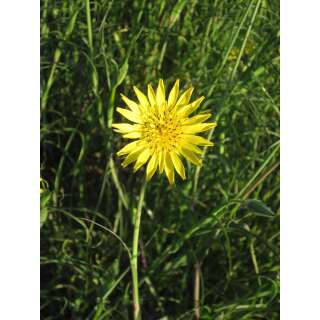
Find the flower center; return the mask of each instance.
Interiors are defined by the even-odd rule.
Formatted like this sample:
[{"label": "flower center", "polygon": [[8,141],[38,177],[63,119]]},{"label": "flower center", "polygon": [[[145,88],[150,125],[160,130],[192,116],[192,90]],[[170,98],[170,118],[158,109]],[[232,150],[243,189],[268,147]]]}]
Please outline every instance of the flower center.
[{"label": "flower center", "polygon": [[176,118],[175,114],[170,113],[167,109],[162,113],[150,113],[145,116],[145,120],[142,126],[142,138],[147,141],[151,149],[160,151],[161,149],[169,152],[174,149],[175,149],[180,137],[181,133],[181,126],[180,121]]}]

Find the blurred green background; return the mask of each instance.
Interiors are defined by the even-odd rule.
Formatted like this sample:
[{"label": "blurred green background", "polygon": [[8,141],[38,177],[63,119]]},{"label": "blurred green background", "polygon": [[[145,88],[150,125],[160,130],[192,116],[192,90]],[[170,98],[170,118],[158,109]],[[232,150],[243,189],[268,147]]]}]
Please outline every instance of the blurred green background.
[{"label": "blurred green background", "polygon": [[[157,84],[159,78],[163,78],[168,89],[178,77],[183,90],[192,84],[195,88],[194,97],[206,96],[202,108],[211,110],[218,125],[212,136],[215,146],[206,150],[202,168],[187,165],[187,181],[178,180],[175,186],[169,186],[165,177],[157,175],[148,184],[142,211],[139,264],[140,290],[143,319],[267,319],[279,319],[279,38],[279,1],[204,0],[154,1],[139,0],[101,1],[71,0],[67,1],[41,0],[41,176],[43,180],[41,194],[41,319],[132,319],[132,289],[129,259],[124,244],[131,248],[132,218],[137,208],[144,172],[133,174],[132,168],[123,169],[115,154],[126,142],[110,130],[111,119],[120,120],[112,109],[124,105],[120,98],[120,92],[133,99],[133,84],[145,92],[147,83]],[[83,219],[94,220],[98,225]]]}]

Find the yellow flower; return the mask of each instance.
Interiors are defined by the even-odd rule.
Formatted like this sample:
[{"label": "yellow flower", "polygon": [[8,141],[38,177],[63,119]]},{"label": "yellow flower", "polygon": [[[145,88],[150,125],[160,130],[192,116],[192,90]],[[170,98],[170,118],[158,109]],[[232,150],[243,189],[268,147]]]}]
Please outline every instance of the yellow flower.
[{"label": "yellow flower", "polygon": [[149,181],[158,168],[160,173],[165,172],[170,184],[174,184],[174,171],[176,170],[183,180],[186,178],[185,169],[180,157],[184,157],[190,162],[198,166],[201,165],[201,158],[202,151],[198,146],[213,146],[212,142],[196,134],[210,129],[216,126],[216,122],[206,123],[205,121],[210,118],[211,113],[204,113],[190,117],[188,116],[197,110],[204,98],[203,96],[190,103],[190,99],[193,91],[192,87],[187,90],[179,96],[179,80],[176,81],[166,100],[165,89],[163,80],[160,80],[155,94],[151,84],[148,85],[147,97],[136,87],[133,88],[138,99],[138,104],[122,94],[122,99],[127,105],[129,109],[117,108],[118,112],[134,124],[123,123],[113,124],[114,130],[122,134],[124,138],[132,139],[136,140],[127,145],[117,152],[117,156],[126,156],[122,164],[125,167],[131,163],[135,162],[134,169],[135,172],[144,165],[147,164],[146,171],[146,177]]},{"label": "yellow flower", "polygon": [[[255,43],[251,40],[249,39],[245,46],[243,54],[244,53],[245,55],[249,55],[255,50],[256,46]],[[238,48],[232,48],[229,54],[228,59],[230,61],[238,60],[237,59],[240,53],[240,49]]]}]

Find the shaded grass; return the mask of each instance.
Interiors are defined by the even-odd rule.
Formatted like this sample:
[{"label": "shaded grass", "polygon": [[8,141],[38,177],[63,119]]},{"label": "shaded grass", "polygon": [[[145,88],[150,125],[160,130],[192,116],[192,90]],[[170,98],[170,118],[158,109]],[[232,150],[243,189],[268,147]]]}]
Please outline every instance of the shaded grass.
[{"label": "shaded grass", "polygon": [[[132,217],[136,211],[143,173],[132,174],[131,169],[122,169],[114,154],[124,143],[110,131],[114,107],[122,104],[119,97],[120,92],[132,97],[132,84],[143,88],[163,77],[168,88],[179,77],[184,88],[192,83],[196,88],[196,94],[206,96],[202,109],[211,110],[219,125],[212,134],[216,147],[206,150],[203,167],[198,171],[193,167],[187,167],[188,179],[171,188],[163,177],[155,177],[148,186],[143,209],[140,249],[140,292],[144,319],[194,319],[195,265],[200,264],[199,294],[201,319],[279,319],[279,313],[279,35],[279,3],[271,1],[136,1],[51,1],[41,1],[41,141],[42,177],[48,181],[53,196],[48,205],[48,214],[41,230],[41,318],[46,319],[130,319],[132,299],[129,261],[126,251],[116,237],[96,224],[100,224],[113,232],[129,247],[132,236]],[[255,44],[251,51],[245,50],[248,42]],[[229,54],[236,49],[236,60]],[[256,203],[247,199],[258,199]]]}]

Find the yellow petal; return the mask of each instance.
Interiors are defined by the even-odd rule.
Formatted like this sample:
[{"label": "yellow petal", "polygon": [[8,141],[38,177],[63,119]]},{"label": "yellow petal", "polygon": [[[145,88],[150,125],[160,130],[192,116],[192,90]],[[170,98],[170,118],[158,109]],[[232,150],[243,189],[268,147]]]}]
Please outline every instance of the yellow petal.
[{"label": "yellow petal", "polygon": [[128,110],[126,109],[121,108],[117,108],[116,111],[123,115],[124,117],[133,122],[138,123],[142,123],[142,120],[139,114],[136,113]]},{"label": "yellow petal", "polygon": [[148,88],[148,95],[149,101],[151,106],[155,106],[156,104],[156,97],[153,89],[151,85],[149,83]]},{"label": "yellow petal", "polygon": [[156,99],[158,107],[160,107],[165,101],[165,90],[164,83],[162,79],[160,79],[159,82],[156,93]]},{"label": "yellow petal", "polygon": [[140,111],[137,103],[123,95],[122,93],[121,95],[122,99],[131,110],[132,111],[136,113],[140,113]]},{"label": "yellow petal", "polygon": [[200,105],[204,98],[203,96],[202,96],[190,104],[186,105],[180,109],[177,113],[180,117],[186,117],[190,114],[194,112]]},{"label": "yellow petal", "polygon": [[194,135],[182,135],[182,139],[190,143],[202,146],[213,146],[213,143],[210,141],[200,136]]},{"label": "yellow petal", "polygon": [[192,93],[194,89],[192,86],[191,88],[187,89],[180,97],[177,102],[176,105],[183,106],[188,104],[190,100]]},{"label": "yellow petal", "polygon": [[129,165],[131,163],[137,160],[138,157],[142,152],[145,148],[143,145],[136,148],[131,152],[127,156],[122,164],[123,167],[125,167]]},{"label": "yellow petal", "polygon": [[189,150],[197,154],[201,154],[200,155],[204,152],[194,144],[184,141],[181,141],[181,147],[185,149]]},{"label": "yellow petal", "polygon": [[169,181],[170,184],[172,185],[174,182],[174,166],[170,156],[169,152],[166,152],[165,155],[165,162],[164,166],[165,172]]},{"label": "yellow petal", "polygon": [[164,169],[165,155],[164,151],[160,151],[158,156],[159,170],[160,174],[162,173]]},{"label": "yellow petal", "polygon": [[171,159],[175,168],[178,173],[182,178],[182,179],[186,179],[185,170],[184,166],[178,155],[173,151],[171,152],[170,153]]},{"label": "yellow petal", "polygon": [[134,172],[135,172],[141,168],[141,166],[142,166],[146,163],[149,158],[151,154],[150,153],[150,149],[148,148],[146,149],[141,153],[137,159],[137,161],[134,167]]},{"label": "yellow petal", "polygon": [[203,123],[190,125],[182,126],[181,128],[183,132],[184,133],[191,134],[199,132],[207,131],[208,130],[216,127],[216,123],[212,122],[214,123]]},{"label": "yellow petal", "polygon": [[119,157],[129,153],[136,149],[136,148],[138,145],[139,141],[135,141],[133,142],[132,142],[128,144],[121,149],[117,152],[117,156],[119,156]]},{"label": "yellow petal", "polygon": [[136,95],[138,99],[140,104],[145,108],[149,107],[149,103],[148,99],[138,88],[134,86],[134,88],[133,86]]},{"label": "yellow petal", "polygon": [[179,93],[179,80],[176,80],[176,81],[173,87],[170,92],[168,99],[168,104],[169,108],[175,106]]},{"label": "yellow petal", "polygon": [[193,152],[183,148],[179,148],[181,149],[179,150],[184,157],[190,162],[198,166],[201,166],[201,159],[198,158],[194,152],[193,154]]},{"label": "yellow petal", "polygon": [[133,132],[139,130],[135,125],[133,125],[125,123],[120,123],[118,124],[112,124],[112,127],[116,129],[115,131],[117,132],[124,133],[128,133]]},{"label": "yellow petal", "polygon": [[167,109],[167,103],[165,100],[164,103],[161,104],[158,109],[158,113],[163,116],[164,116],[165,113]]},{"label": "yellow petal", "polygon": [[149,181],[151,179],[155,172],[157,168],[158,162],[158,157],[156,152],[154,152],[154,153],[151,157],[148,163],[146,173],[146,180]]},{"label": "yellow petal", "polygon": [[190,118],[186,118],[186,119],[182,121],[182,125],[189,125],[203,122],[204,121],[205,121],[211,117],[211,114],[200,114],[195,116],[194,116]]},{"label": "yellow petal", "polygon": [[124,138],[133,139],[140,139],[141,137],[141,132],[137,131],[138,132],[133,132],[126,134],[123,135]]}]

